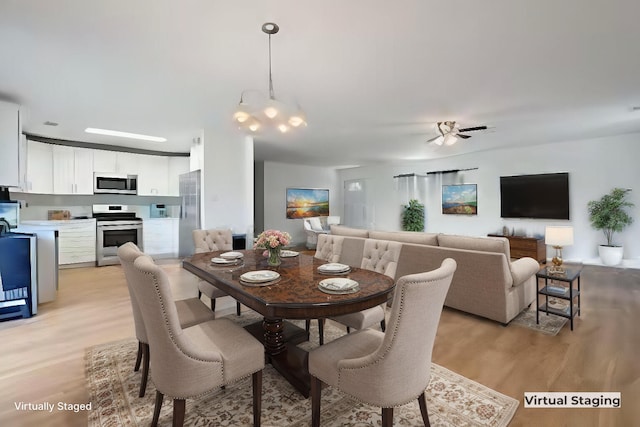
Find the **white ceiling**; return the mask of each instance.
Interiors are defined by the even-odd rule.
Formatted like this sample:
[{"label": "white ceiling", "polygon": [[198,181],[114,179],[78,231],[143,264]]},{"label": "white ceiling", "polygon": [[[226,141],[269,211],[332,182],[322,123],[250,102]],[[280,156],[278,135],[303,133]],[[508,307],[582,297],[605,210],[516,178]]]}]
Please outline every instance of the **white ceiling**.
[{"label": "white ceiling", "polygon": [[[228,122],[243,89],[267,90],[268,38],[260,29],[263,22],[277,22],[281,31],[272,38],[274,86],[277,97],[297,100],[307,113],[309,126],[300,134],[256,139],[256,159],[326,166],[359,165],[385,161],[431,158],[494,148],[640,132],[640,111],[631,111],[640,101],[640,2],[631,0],[523,0],[447,1],[329,0],[310,2],[287,0],[220,1],[216,0],[0,0],[0,98],[20,103],[26,109],[25,132],[51,137],[169,151],[188,151],[194,135]],[[435,135],[434,122],[454,119],[464,127],[484,124],[495,128],[448,148],[424,143]],[[133,142],[84,134],[85,127],[99,127],[168,137],[167,143]],[[60,123],[56,128],[42,125],[47,120]]]}]

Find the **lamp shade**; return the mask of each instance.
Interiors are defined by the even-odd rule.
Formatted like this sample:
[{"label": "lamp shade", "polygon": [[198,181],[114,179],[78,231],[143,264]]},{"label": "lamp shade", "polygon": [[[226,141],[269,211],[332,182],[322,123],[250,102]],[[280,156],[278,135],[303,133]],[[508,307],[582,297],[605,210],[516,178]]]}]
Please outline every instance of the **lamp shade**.
[{"label": "lamp shade", "polygon": [[547,226],[545,229],[545,244],[553,246],[558,246],[562,247],[572,245],[574,240],[573,233],[573,227],[569,226]]}]

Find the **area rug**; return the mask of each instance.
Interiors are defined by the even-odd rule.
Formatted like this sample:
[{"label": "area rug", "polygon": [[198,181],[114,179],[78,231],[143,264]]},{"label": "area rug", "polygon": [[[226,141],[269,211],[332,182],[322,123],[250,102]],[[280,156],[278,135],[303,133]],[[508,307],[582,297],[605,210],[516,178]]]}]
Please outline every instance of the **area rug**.
[{"label": "area rug", "polygon": [[[89,415],[89,427],[150,426],[154,404],[155,386],[150,378],[145,397],[139,399],[140,372],[133,371],[138,342],[132,339],[91,347],[86,350],[86,378],[92,404],[92,410]],[[520,402],[432,363],[431,379],[427,392],[427,403],[432,426],[491,426],[495,427],[508,426]],[[201,398],[187,400],[185,426],[250,426],[252,421],[252,396],[251,379],[247,378]],[[310,401],[302,396],[267,364],[263,373],[262,425],[266,427],[300,427],[310,425]],[[322,390],[322,426],[380,426],[380,408],[364,405],[328,386]],[[417,401],[394,409],[394,425],[413,426],[423,425]],[[166,426],[171,425],[172,413],[172,403],[166,398],[160,416],[160,425]],[[329,340],[341,333],[338,328],[327,324],[324,337]],[[301,345],[308,348],[317,346],[317,330],[314,324],[311,331],[312,341]],[[252,317],[243,314],[243,323]]]},{"label": "area rug", "polygon": [[[525,327],[545,334],[554,336],[558,334],[569,319],[554,315],[548,315],[544,312],[540,312],[539,317],[539,323],[536,323],[536,305],[532,304],[528,309],[522,312],[512,320],[509,324]],[[562,309],[568,302],[555,298],[549,298],[549,303],[551,307]]]}]

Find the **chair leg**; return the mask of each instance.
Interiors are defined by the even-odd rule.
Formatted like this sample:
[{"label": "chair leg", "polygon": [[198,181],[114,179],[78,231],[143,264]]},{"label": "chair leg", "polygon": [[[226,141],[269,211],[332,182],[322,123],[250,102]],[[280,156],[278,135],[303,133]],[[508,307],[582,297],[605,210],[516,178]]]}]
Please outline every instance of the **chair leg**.
[{"label": "chair leg", "polygon": [[380,323],[382,333],[383,332],[385,332],[386,328],[386,323],[384,318]]},{"label": "chair leg", "polygon": [[319,339],[319,344],[322,345],[324,344],[324,329],[325,319],[321,318],[319,319],[318,319]]},{"label": "chair leg", "polygon": [[238,302],[236,302],[236,312],[237,316],[241,316],[241,304]]},{"label": "chair leg", "polygon": [[392,427],[393,425],[393,409],[392,407],[390,408],[382,408],[382,427]]},{"label": "chair leg", "polygon": [[262,389],[262,370],[261,370],[253,374],[252,378],[253,394],[253,417],[254,427],[260,427],[261,423],[261,411]]},{"label": "chair leg", "polygon": [[158,424],[159,417],[163,401],[163,393],[162,393],[158,391],[156,393],[156,397],[154,411],[151,427],[156,427]]},{"label": "chair leg", "polygon": [[349,332],[350,334],[351,329],[348,325],[346,328],[348,334]]},{"label": "chair leg", "polygon": [[198,299],[200,299],[202,295],[202,292],[200,291],[198,291]]},{"label": "chair leg", "polygon": [[305,322],[305,329],[307,333],[310,331],[310,327],[311,321],[310,319],[306,319]]},{"label": "chair leg", "polygon": [[312,414],[312,427],[320,427],[320,420],[321,398],[321,389],[322,385],[321,380],[313,376],[310,377],[311,383],[311,387],[310,394],[311,392]]},{"label": "chair leg", "polygon": [[173,418],[172,427],[183,427],[184,423],[186,404],[185,399],[173,399]]},{"label": "chair leg", "polygon": [[426,396],[423,392],[418,398],[418,400],[420,408],[421,413],[425,427],[430,427],[430,423],[427,410]]},{"label": "chair leg", "polygon": [[148,343],[143,343],[142,351],[143,350],[142,356],[143,360],[143,368],[141,376],[141,381],[139,393],[139,397],[144,397],[146,390],[149,372],[150,354],[150,349]]},{"label": "chair leg", "polygon": [[142,359],[143,347],[143,343],[139,341],[138,342],[138,350],[135,364],[134,371],[135,372],[139,371],[140,366]]},{"label": "chair leg", "polygon": [[210,300],[210,304],[211,310],[215,312],[216,301],[215,298],[213,298]]}]

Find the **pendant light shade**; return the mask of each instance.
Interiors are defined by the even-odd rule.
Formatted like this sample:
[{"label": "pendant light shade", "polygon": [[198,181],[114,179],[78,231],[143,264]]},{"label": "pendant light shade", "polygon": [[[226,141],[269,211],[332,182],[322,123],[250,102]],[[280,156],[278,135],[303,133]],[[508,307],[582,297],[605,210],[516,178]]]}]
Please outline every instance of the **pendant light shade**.
[{"label": "pendant light shade", "polygon": [[260,92],[260,99],[250,102],[245,99],[245,93],[249,91],[242,91],[240,102],[233,115],[233,120],[240,129],[250,134],[254,134],[270,130],[282,133],[287,133],[293,128],[301,128],[307,125],[306,115],[298,105],[293,106],[276,99],[273,87],[272,73],[271,68],[271,35],[278,33],[279,29],[278,25],[274,23],[264,23],[261,30],[269,36],[269,92],[268,97]]}]

